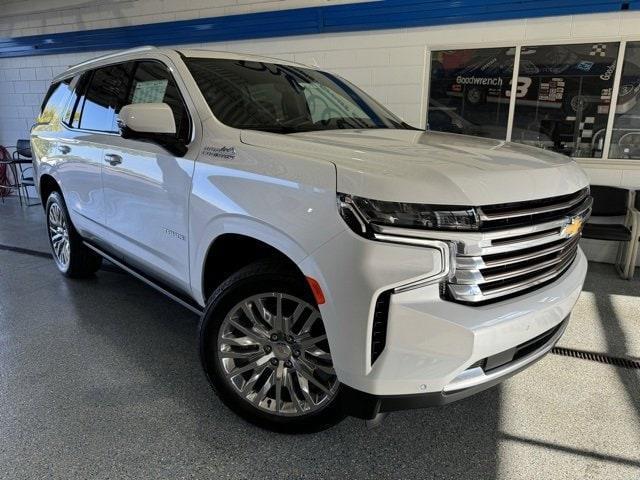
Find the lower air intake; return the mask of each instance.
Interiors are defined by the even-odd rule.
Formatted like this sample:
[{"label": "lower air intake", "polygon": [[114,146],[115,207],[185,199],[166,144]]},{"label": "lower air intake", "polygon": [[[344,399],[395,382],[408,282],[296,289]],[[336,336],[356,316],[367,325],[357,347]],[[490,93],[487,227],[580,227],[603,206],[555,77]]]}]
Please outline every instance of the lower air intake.
[{"label": "lower air intake", "polygon": [[386,291],[379,295],[376,302],[373,321],[371,343],[371,364],[373,365],[384,349],[386,344],[387,329],[389,309],[391,295],[391,291]]}]

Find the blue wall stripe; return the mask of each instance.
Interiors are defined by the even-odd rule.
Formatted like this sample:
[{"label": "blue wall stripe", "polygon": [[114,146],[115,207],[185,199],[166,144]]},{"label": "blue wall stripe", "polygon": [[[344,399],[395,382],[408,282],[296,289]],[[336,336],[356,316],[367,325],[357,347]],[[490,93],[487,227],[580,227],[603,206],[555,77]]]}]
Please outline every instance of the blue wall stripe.
[{"label": "blue wall stripe", "polygon": [[333,33],[427,26],[438,26],[451,24],[577,14],[613,12],[624,10],[640,10],[640,0],[623,1],[619,0],[383,0],[383,1],[304,8],[243,14],[141,25],[9,38],[0,38],[0,57],[9,57],[90,51],[123,49],[143,45],[164,45],[215,42],[315,34],[327,32]]}]

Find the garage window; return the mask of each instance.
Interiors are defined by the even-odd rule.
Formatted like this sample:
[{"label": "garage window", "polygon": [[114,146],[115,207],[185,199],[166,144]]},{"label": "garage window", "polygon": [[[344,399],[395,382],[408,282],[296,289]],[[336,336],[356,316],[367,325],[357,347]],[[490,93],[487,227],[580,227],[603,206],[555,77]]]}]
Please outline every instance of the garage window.
[{"label": "garage window", "polygon": [[523,46],[521,50],[517,82],[514,119],[511,140],[536,146],[574,157],[591,158],[602,156],[614,82],[619,43],[589,43],[587,44],[532,46]]},{"label": "garage window", "polygon": [[640,159],[640,41],[636,41],[584,43],[453,50],[435,49],[430,52],[429,88],[427,122],[429,129],[519,142],[580,159]]},{"label": "garage window", "polygon": [[433,51],[431,55],[431,69],[428,126],[433,130],[459,133],[498,139],[504,139],[506,135],[509,107],[510,86],[513,74],[515,47]]},{"label": "garage window", "polygon": [[615,118],[613,127],[609,157],[619,159],[640,159],[640,105],[637,98],[640,93],[640,42],[626,42],[625,57],[617,99]]}]

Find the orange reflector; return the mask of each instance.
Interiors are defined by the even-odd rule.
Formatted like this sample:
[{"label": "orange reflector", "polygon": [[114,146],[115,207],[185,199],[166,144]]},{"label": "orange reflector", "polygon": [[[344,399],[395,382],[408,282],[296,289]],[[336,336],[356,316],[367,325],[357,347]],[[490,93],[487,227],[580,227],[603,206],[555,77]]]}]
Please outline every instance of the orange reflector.
[{"label": "orange reflector", "polygon": [[307,276],[306,278],[309,285],[313,294],[318,305],[324,304],[326,300],[319,284],[316,280],[312,278]]}]

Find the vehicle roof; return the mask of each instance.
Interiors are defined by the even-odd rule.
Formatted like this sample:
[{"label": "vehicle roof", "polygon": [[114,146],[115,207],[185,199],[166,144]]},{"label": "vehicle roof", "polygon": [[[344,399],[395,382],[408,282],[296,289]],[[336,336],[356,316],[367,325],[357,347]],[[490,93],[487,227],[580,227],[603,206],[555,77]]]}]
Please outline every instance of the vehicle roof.
[{"label": "vehicle roof", "polygon": [[309,66],[299,63],[273,57],[262,56],[233,52],[226,52],[203,49],[178,49],[174,50],[187,57],[202,58],[215,58],[224,59],[243,60],[268,63],[276,63],[286,65],[310,68],[314,68]]},{"label": "vehicle roof", "polygon": [[158,54],[172,55],[176,53],[186,57],[201,58],[211,58],[228,59],[280,64],[308,68],[314,68],[309,66],[298,63],[276,58],[233,52],[227,52],[204,49],[199,49],[187,48],[183,49],[161,48],[150,46],[145,46],[100,56],[71,66],[65,71],[55,77],[53,81],[57,81],[103,64],[114,63],[121,59],[130,59],[137,54],[149,58],[149,55]]}]

